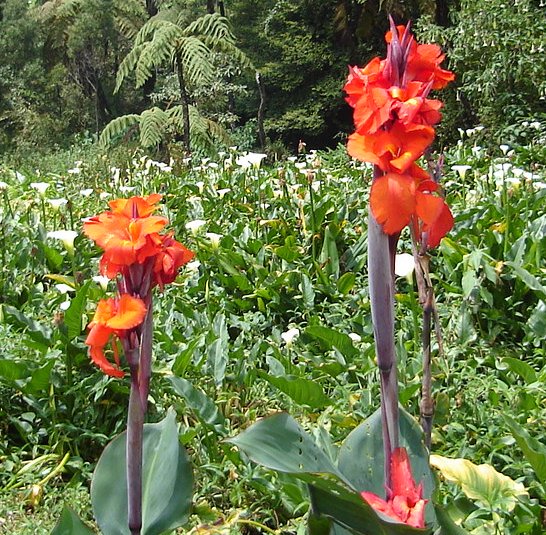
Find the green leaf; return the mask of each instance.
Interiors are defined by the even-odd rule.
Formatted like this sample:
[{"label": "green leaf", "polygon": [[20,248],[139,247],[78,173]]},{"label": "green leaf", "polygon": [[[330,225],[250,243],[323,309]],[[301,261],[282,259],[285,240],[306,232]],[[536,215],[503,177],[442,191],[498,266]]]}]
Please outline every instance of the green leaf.
[{"label": "green leaf", "polygon": [[478,284],[475,271],[470,269],[463,274],[462,280],[462,284],[463,294],[465,298],[469,297],[474,289]]},{"label": "green leaf", "polygon": [[441,529],[438,535],[468,535],[467,531],[456,524],[455,523],[444,509],[440,505],[435,505],[435,509],[436,517]]},{"label": "green leaf", "polygon": [[467,497],[480,503],[489,509],[499,509],[509,512],[513,510],[521,497],[529,495],[522,483],[517,483],[510,478],[498,472],[490,465],[486,464],[476,465],[465,459],[452,459],[436,455],[430,455],[430,464],[441,472],[444,478],[459,485]]},{"label": "green leaf", "polygon": [[206,394],[199,389],[193,386],[191,382],[183,378],[177,377],[170,377],[168,378],[176,393],[182,396],[185,400],[188,406],[195,414],[200,421],[205,424],[214,428],[219,433],[225,436],[227,432],[225,425],[225,420],[215,404]]},{"label": "green leaf", "polygon": [[8,359],[0,359],[0,378],[11,383],[20,380],[29,376],[31,372],[29,366],[23,361],[15,361]]},{"label": "green leaf", "polygon": [[527,363],[519,359],[511,357],[506,357],[502,359],[502,362],[506,364],[510,370],[517,374],[528,384],[533,383],[537,381],[537,375],[535,370]]},{"label": "green leaf", "polygon": [[314,409],[322,408],[330,403],[330,398],[326,396],[322,388],[319,384],[312,380],[292,375],[280,376],[273,376],[258,370],[258,374],[272,385],[287,395],[297,403],[301,405],[306,405]]},{"label": "green leaf", "polygon": [[302,293],[303,301],[303,306],[305,310],[312,309],[314,305],[315,295],[314,289],[312,283],[310,279],[306,274],[301,274],[301,280],[300,289]]},{"label": "green leaf", "polygon": [[4,305],[3,308],[4,309],[5,317],[8,316],[9,322],[23,328],[26,328],[30,338],[45,348],[49,347],[51,343],[52,332],[50,328],[26,316],[16,308],[8,305]]},{"label": "green leaf", "polygon": [[51,386],[51,372],[55,363],[52,359],[48,362],[32,372],[30,380],[26,383],[22,389],[27,394],[36,394],[46,392],[48,392]]},{"label": "green leaf", "polygon": [[91,282],[93,281],[89,280],[78,290],[69,307],[65,312],[64,318],[64,322],[67,328],[68,339],[71,340],[79,336],[83,329],[82,318],[86,308],[87,296]]},{"label": "green leaf", "polygon": [[[159,535],[184,524],[188,519],[191,503],[193,478],[190,464],[185,451],[179,443],[174,411],[169,411],[166,418],[157,424],[144,424],[143,457],[142,535]],[[128,535],[126,464],[126,431],[113,440],[105,449],[98,462],[93,477],[91,487],[91,495],[94,514],[104,535]]]},{"label": "green leaf", "polygon": [[52,531],[50,535],[93,535],[94,531],[81,521],[77,514],[69,507],[65,506],[63,509],[60,519]]},{"label": "green leaf", "polygon": [[339,277],[339,259],[336,241],[331,224],[326,228],[323,245],[319,258],[319,262],[324,266],[324,271],[329,275],[334,275],[336,279]]},{"label": "green leaf", "polygon": [[186,369],[189,364],[195,350],[203,342],[203,338],[200,335],[191,341],[186,348],[181,351],[178,355],[172,367],[172,372],[177,376],[183,375]]},{"label": "green leaf", "polygon": [[359,352],[357,348],[355,348],[350,337],[333,329],[323,326],[310,326],[305,329],[305,333],[324,342],[329,348],[334,347],[340,351],[346,358],[353,358],[358,356]]},{"label": "green leaf", "polygon": [[546,302],[541,300],[538,303],[528,320],[528,324],[531,330],[535,335],[538,339],[542,339],[546,337]]},{"label": "green leaf", "polygon": [[530,436],[528,432],[513,419],[505,414],[504,416],[504,420],[510,428],[512,434],[525,457],[532,467],[538,480],[544,485],[546,485],[546,447],[536,439]]},{"label": "green leaf", "polygon": [[319,472],[329,472],[342,477],[328,456],[316,445],[314,441],[291,416],[285,413],[279,413],[272,416],[262,419],[237,436],[226,441],[235,445],[253,461],[270,469],[295,474]]},{"label": "green leaf", "polygon": [[517,277],[531,290],[536,291],[540,293],[544,296],[546,296],[546,287],[543,286],[537,278],[528,271],[522,267],[518,265],[513,262],[508,261],[504,264],[512,268]]},{"label": "green leaf", "polygon": [[346,295],[353,289],[356,279],[355,273],[350,272],[346,272],[341,276],[337,282],[337,286],[338,290],[341,294]]}]

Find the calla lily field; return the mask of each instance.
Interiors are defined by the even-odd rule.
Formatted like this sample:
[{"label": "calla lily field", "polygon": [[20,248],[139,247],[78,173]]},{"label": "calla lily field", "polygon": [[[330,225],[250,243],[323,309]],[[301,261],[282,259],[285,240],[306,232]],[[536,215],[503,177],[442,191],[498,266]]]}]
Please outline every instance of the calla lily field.
[{"label": "calla lily field", "polygon": [[390,17],[381,55],[349,69],[342,89],[354,128],[335,149],[315,151],[302,140],[292,157],[225,146],[206,156],[198,151],[157,156],[136,147],[110,152],[96,143],[61,153],[55,163],[0,164],[0,341],[0,533],[69,535],[268,534],[280,535],[537,534],[546,532],[546,222],[546,121],[522,119],[517,125],[521,140],[493,144],[487,126],[461,130],[459,139],[445,148],[436,143],[445,105],[441,93],[457,79],[439,45],[416,38],[411,23],[399,25]]}]

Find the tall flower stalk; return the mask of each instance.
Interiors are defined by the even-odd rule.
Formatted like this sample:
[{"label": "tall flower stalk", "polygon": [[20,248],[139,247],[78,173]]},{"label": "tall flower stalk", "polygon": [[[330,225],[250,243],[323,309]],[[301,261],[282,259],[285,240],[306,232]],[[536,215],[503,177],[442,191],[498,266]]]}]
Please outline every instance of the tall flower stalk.
[{"label": "tall flower stalk", "polygon": [[[173,238],[172,233],[160,234],[167,223],[167,218],[154,215],[160,195],[113,200],[109,203],[111,210],[91,218],[84,223],[84,233],[105,251],[99,263],[101,274],[117,282],[116,297],[99,301],[86,341],[92,361],[107,375],[122,378],[125,374],[121,367],[120,346],[123,350],[130,372],[130,390],[127,425],[126,463],[127,467],[128,519],[129,529],[132,535],[140,535],[142,526],[142,473],[143,427],[146,413],[151,371],[153,322],[152,288],[173,282],[180,267],[192,259],[193,254]],[[114,362],[107,359],[106,346],[110,346]]]},{"label": "tall flower stalk", "polygon": [[[390,18],[390,31],[386,33],[387,55],[385,59],[374,58],[363,68],[351,67],[345,89],[348,103],[354,108],[355,131],[348,139],[348,152],[352,157],[375,165],[370,195],[368,241],[368,261],[370,298],[377,360],[381,378],[381,407],[387,500],[370,498],[371,492],[362,495],[373,506],[384,505],[379,510],[415,527],[424,527],[424,506],[421,499],[421,489],[413,483],[411,495],[406,496],[405,507],[411,510],[419,505],[419,509],[411,514],[403,514],[392,505],[400,502],[400,480],[411,481],[410,462],[404,449],[399,447],[398,387],[394,335],[394,261],[397,242],[403,228],[409,225],[415,250],[424,251],[437,245],[453,224],[453,217],[441,194],[439,183],[416,163],[433,141],[435,134],[433,126],[440,120],[442,103],[428,97],[431,89],[440,89],[455,77],[452,73],[439,67],[444,58],[438,45],[418,44],[410,31],[410,26],[397,26]],[[430,347],[424,352],[430,362]]]}]

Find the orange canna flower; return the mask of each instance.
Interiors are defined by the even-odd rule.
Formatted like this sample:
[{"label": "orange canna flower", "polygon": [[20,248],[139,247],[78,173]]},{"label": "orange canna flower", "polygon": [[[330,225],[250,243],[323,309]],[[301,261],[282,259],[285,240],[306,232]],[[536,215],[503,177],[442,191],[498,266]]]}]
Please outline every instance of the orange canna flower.
[{"label": "orange canna flower", "polygon": [[412,527],[425,528],[425,507],[428,500],[422,498],[423,492],[422,483],[417,486],[412,476],[409,458],[405,448],[396,448],[391,455],[391,489],[387,489],[387,499],[385,500],[373,493],[365,491],[360,494],[366,502],[377,511],[382,513],[389,517]]},{"label": "orange canna flower", "polygon": [[[117,345],[117,340],[127,335],[129,331],[142,323],[147,313],[147,308],[142,300],[124,293],[120,298],[112,298],[99,301],[93,320],[89,324],[89,332],[85,342],[89,347],[89,351],[92,361],[106,374],[115,377],[123,377],[124,373],[120,368],[120,363]],[[115,365],[108,361],[104,351],[108,343],[112,344]]]},{"label": "orange canna flower", "polygon": [[356,132],[349,136],[347,148],[349,154],[357,159],[375,164],[380,167],[383,171],[403,173],[409,169],[412,165],[424,152],[434,138],[434,128],[424,125],[414,125],[406,126],[396,121],[390,130],[381,130],[372,135],[362,135]]},{"label": "orange canna flower", "polygon": [[422,169],[415,165],[410,170],[411,174],[388,173],[375,180],[372,184],[370,196],[370,207],[375,218],[382,227],[385,233],[392,235],[398,233],[413,221],[418,226],[416,230],[421,235],[425,233],[427,238],[426,242],[428,247],[435,247],[453,226],[454,222],[451,212],[443,198],[437,195],[439,187]]},{"label": "orange canna flower", "polygon": [[117,199],[109,202],[109,206],[111,207],[113,213],[123,215],[128,218],[147,217],[153,213],[157,208],[156,204],[161,200],[162,196],[159,194],[152,194],[145,197],[141,197],[135,196],[128,199]]}]

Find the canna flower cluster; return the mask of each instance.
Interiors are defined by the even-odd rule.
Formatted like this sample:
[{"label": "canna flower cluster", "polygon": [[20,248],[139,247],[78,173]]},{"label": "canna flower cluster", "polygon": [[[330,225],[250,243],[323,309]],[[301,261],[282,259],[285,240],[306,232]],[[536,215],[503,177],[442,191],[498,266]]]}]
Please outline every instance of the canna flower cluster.
[{"label": "canna flower cluster", "polygon": [[373,493],[365,491],[360,494],[375,510],[382,513],[391,518],[416,528],[425,528],[425,508],[427,500],[423,499],[423,493],[422,484],[416,485],[411,472],[411,468],[406,448],[396,448],[391,455],[391,488],[387,488],[387,499],[385,500]]},{"label": "canna flower cluster", "polygon": [[[116,377],[123,377],[124,373],[120,366],[118,341],[121,341],[130,364],[135,352],[140,346],[140,327],[151,310],[151,290],[156,286],[163,288],[165,284],[173,282],[180,267],[192,259],[194,254],[174,239],[172,233],[160,234],[168,222],[165,217],[154,215],[162,195],[154,194],[146,197],[134,197],[114,200],[109,203],[110,210],[89,219],[83,225],[84,233],[104,250],[100,263],[100,271],[103,276],[117,280],[118,296],[100,301],[93,319],[89,325],[90,330],[86,340],[92,361],[106,374]],[[105,348],[111,343],[114,364],[106,359]]]},{"label": "canna flower cluster", "polygon": [[376,171],[370,194],[370,205],[372,213],[387,235],[397,235],[407,224],[430,247],[434,247],[453,226],[453,217],[442,197],[438,183],[422,168],[416,163],[433,141],[435,134],[434,126],[441,118],[442,103],[438,100],[429,98],[430,90],[443,88],[454,79],[454,74],[440,67],[444,57],[439,47],[433,44],[418,44],[410,32],[409,25],[395,27],[391,19],[391,31],[386,33],[387,55],[386,59],[374,58],[363,68],[351,67],[347,83],[344,88],[347,102],[353,109],[355,132],[349,137],[347,149],[350,155],[357,159],[374,164]]}]

